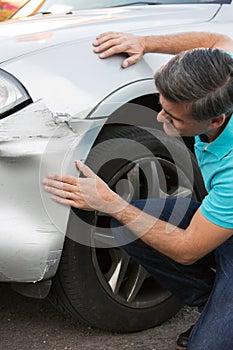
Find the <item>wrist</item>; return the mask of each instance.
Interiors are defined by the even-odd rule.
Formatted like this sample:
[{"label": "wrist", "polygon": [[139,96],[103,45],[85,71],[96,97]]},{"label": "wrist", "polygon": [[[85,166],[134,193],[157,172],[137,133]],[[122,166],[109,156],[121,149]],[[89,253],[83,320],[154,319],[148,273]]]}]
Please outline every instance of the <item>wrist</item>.
[{"label": "wrist", "polygon": [[148,52],[147,42],[147,38],[149,37],[145,36],[141,36],[140,38],[141,42],[140,44],[142,49],[142,53],[143,55]]},{"label": "wrist", "polygon": [[160,52],[160,44],[159,37],[154,35],[152,36],[146,36],[142,37],[144,38],[144,53]]},{"label": "wrist", "polygon": [[143,50],[143,54],[145,54],[151,52],[150,43],[150,38],[152,37],[148,36],[144,36],[142,42]]},{"label": "wrist", "polygon": [[129,204],[128,202],[127,202],[122,198],[114,192],[111,199],[106,206],[105,210],[104,211],[105,213],[110,215],[114,217],[125,209]]}]

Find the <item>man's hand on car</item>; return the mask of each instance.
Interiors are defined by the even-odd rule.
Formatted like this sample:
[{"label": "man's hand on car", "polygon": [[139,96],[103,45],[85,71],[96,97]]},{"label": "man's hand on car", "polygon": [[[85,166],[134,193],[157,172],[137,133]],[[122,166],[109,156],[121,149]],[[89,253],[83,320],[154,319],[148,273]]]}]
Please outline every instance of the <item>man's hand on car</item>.
[{"label": "man's hand on car", "polygon": [[97,36],[96,40],[93,44],[95,53],[98,53],[100,58],[106,58],[115,54],[126,53],[130,56],[122,61],[122,67],[125,68],[135,63],[141,59],[145,52],[145,42],[144,37],[138,36],[132,34],[117,32],[107,32]]},{"label": "man's hand on car", "polygon": [[109,188],[107,184],[101,179],[87,166],[80,161],[76,161],[76,168],[85,176],[83,177],[78,177],[65,175],[49,174],[42,182],[46,191],[52,194],[52,199],[56,202],[74,207],[79,209],[88,210],[96,210],[111,214],[122,210],[128,205],[125,201]]}]

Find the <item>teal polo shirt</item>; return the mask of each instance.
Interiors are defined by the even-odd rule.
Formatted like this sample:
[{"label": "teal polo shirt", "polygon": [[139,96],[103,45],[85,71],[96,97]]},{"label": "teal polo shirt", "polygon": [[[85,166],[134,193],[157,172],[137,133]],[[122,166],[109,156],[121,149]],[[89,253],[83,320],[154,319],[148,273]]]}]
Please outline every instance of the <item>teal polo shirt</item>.
[{"label": "teal polo shirt", "polygon": [[233,228],[233,114],[228,123],[222,132],[213,142],[209,143],[205,142],[201,136],[195,136],[195,151],[198,163],[201,170],[205,185],[208,192],[201,205],[200,210],[204,217],[213,223],[224,228]]}]

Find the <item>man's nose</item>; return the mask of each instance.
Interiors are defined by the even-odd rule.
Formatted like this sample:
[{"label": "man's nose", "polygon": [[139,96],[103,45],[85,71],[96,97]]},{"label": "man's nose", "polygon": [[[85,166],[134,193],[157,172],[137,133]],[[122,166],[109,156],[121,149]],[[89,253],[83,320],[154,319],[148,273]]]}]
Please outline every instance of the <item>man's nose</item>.
[{"label": "man's nose", "polygon": [[166,118],[163,114],[163,110],[161,110],[157,115],[157,121],[162,123],[166,121]]}]

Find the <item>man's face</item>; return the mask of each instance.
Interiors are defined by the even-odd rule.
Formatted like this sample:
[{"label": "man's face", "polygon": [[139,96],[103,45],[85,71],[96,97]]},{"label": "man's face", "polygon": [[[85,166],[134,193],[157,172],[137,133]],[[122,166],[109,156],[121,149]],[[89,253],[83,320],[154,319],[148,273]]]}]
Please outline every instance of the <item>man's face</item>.
[{"label": "man's face", "polygon": [[170,136],[194,136],[202,134],[208,134],[211,130],[209,121],[198,121],[194,119],[190,115],[190,104],[181,104],[170,101],[166,99],[160,94],[160,102],[162,109],[157,116],[157,121],[163,123],[163,128],[166,133]]}]

